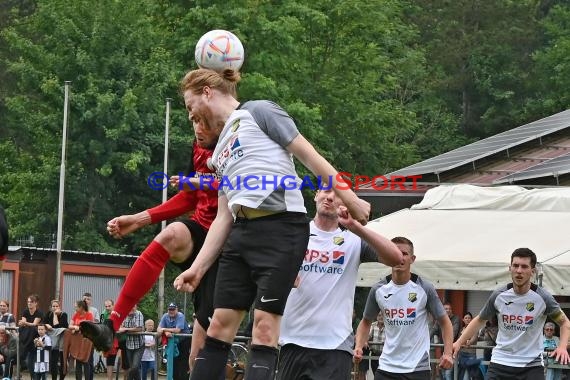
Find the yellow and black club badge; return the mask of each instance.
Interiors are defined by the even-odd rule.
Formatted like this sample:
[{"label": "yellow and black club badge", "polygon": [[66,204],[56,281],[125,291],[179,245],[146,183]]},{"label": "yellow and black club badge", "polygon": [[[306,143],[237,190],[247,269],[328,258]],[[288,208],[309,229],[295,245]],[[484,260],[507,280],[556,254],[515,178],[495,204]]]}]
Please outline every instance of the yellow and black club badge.
[{"label": "yellow and black club badge", "polygon": [[535,304],[532,302],[528,302],[530,303],[526,303],[526,309],[529,311],[533,311],[535,307]]},{"label": "yellow and black club badge", "polygon": [[417,293],[409,293],[408,296],[408,300],[411,302],[415,302],[417,299]]},{"label": "yellow and black club badge", "polygon": [[333,237],[333,243],[339,246],[343,244],[344,242],[344,237],[340,236],[337,236]]},{"label": "yellow and black club badge", "polygon": [[237,131],[239,129],[240,125],[240,119],[236,119],[232,124],[231,128],[231,132],[233,133]]}]

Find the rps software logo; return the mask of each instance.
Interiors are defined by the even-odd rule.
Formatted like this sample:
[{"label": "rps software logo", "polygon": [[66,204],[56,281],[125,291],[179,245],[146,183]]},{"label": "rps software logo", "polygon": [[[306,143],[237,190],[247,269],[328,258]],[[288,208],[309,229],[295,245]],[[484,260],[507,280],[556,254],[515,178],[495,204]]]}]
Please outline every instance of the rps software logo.
[{"label": "rps software logo", "polygon": [[534,316],[530,315],[523,315],[503,314],[501,317],[501,321],[502,321],[506,330],[526,331],[533,326],[534,322]]},{"label": "rps software logo", "polygon": [[331,252],[328,251],[312,250],[307,249],[305,254],[304,261],[300,269],[301,271],[328,274],[341,274],[344,272],[345,260],[345,252],[335,250]]},{"label": "rps software logo", "polygon": [[384,309],[385,319],[385,324],[392,326],[406,326],[413,325],[415,322],[417,314],[417,308],[388,308]]}]

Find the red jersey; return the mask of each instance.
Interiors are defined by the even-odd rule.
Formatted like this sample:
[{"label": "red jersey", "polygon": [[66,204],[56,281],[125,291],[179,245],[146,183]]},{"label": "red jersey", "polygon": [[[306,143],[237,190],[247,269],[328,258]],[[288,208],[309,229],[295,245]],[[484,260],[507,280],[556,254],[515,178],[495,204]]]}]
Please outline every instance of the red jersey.
[{"label": "red jersey", "polygon": [[[217,190],[207,190],[199,189],[191,191],[186,191],[182,190],[177,194],[164,203],[153,208],[147,210],[150,214],[152,223],[155,223],[180,216],[188,212],[190,217],[206,229],[209,229],[217,213],[218,195]],[[199,147],[194,141],[192,160],[190,166],[192,173],[187,173],[188,176],[198,177],[210,177],[215,176],[215,171],[209,168],[207,164],[208,160],[212,155],[214,149],[210,149]],[[204,183],[209,183],[211,182],[208,178]]]}]

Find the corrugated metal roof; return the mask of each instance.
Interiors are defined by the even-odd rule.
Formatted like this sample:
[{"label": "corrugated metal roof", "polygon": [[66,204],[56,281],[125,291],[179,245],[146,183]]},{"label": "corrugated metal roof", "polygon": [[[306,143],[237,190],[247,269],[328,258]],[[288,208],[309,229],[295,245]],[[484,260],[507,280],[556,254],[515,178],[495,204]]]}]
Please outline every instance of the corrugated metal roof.
[{"label": "corrugated metal roof", "polygon": [[504,132],[456,149],[396,171],[389,174],[394,175],[405,175],[438,174],[479,160],[521,145],[527,142],[532,141],[570,127],[570,109]]}]

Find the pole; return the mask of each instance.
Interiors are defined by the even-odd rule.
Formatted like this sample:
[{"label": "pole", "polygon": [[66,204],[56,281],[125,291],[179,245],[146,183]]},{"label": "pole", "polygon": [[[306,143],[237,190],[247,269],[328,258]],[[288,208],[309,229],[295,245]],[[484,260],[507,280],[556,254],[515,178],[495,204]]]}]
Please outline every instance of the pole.
[{"label": "pole", "polygon": [[71,81],[65,81],[64,109],[63,120],[62,149],[60,171],[59,189],[58,212],[57,238],[56,243],[56,274],[55,295],[55,299],[60,299],[61,291],[60,287],[61,281],[61,267],[63,224],[64,196],[65,175],[66,159],[66,149],[68,125],[69,95]]},{"label": "pole", "polygon": [[[163,173],[168,174],[168,162],[169,140],[169,135],[170,113],[172,99],[167,97],[166,102],[165,127],[164,154]],[[164,283],[165,279],[164,268],[163,268],[160,274],[159,278],[158,301],[158,316],[162,315],[164,311]],[[167,199],[167,193],[168,183],[163,189],[162,198],[162,202],[165,203]],[[161,228],[163,231],[166,227],[166,221],[162,221]]]}]

